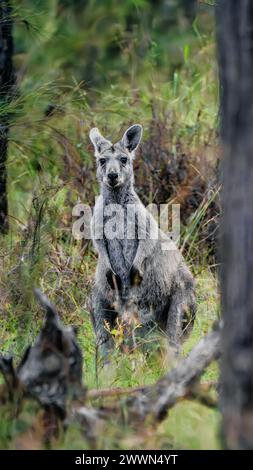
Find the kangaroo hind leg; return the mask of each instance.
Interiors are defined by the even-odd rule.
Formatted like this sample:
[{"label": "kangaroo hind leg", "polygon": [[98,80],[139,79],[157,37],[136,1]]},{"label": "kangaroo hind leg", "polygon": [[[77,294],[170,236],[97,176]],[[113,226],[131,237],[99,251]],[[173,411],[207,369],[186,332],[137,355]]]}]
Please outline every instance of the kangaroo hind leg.
[{"label": "kangaroo hind leg", "polygon": [[168,315],[166,330],[169,339],[169,343],[178,351],[180,347],[181,342],[187,338],[192,330],[194,323],[196,306],[195,308],[195,298],[193,288],[188,288],[191,286],[186,286],[178,285],[174,290],[171,299]]}]

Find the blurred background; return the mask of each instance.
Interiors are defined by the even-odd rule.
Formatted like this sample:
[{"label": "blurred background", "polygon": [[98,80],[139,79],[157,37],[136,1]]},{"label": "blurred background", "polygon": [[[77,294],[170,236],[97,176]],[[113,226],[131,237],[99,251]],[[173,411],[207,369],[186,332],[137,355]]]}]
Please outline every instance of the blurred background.
[{"label": "blurred background", "polygon": [[[217,119],[217,85],[214,38],[213,5],[209,2],[196,2],[188,0],[148,1],[144,0],[126,1],[120,5],[116,0],[104,1],[53,0],[35,1],[22,0],[13,4],[14,67],[16,76],[15,97],[11,104],[11,138],[8,161],[10,214],[26,222],[32,196],[42,187],[61,185],[58,197],[65,198],[68,192],[67,202],[70,216],[70,206],[80,197],[85,202],[92,202],[96,189],[94,162],[87,132],[94,125],[115,142],[130,123],[139,122],[144,126],[144,140],[140,154],[136,160],[136,185],[145,202],[165,203],[172,199],[181,204],[183,224],[199,208],[209,201],[205,219],[213,220],[205,226],[200,238],[210,241],[209,253],[214,254],[215,221],[216,211],[212,200],[217,159],[216,139]],[[13,218],[10,225],[17,227]]]}]

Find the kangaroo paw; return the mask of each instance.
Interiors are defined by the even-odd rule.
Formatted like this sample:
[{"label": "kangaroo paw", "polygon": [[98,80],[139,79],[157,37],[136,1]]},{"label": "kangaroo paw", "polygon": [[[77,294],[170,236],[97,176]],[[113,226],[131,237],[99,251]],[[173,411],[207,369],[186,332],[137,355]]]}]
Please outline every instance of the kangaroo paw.
[{"label": "kangaroo paw", "polygon": [[131,285],[137,286],[141,284],[143,277],[143,272],[139,270],[139,269],[134,266],[133,265],[130,271],[130,279]]},{"label": "kangaroo paw", "polygon": [[106,275],[107,281],[111,288],[111,289],[115,290],[116,289],[121,290],[122,284],[120,276],[116,274],[111,270],[108,270],[106,273]]}]

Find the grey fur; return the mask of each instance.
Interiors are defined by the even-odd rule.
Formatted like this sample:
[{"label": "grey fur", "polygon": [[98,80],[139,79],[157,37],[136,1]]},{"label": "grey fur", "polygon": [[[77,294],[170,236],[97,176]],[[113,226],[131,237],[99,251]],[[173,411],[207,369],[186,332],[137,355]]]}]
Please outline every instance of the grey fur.
[{"label": "grey fur", "polygon": [[[170,239],[158,228],[157,223],[141,202],[134,189],[133,161],[134,153],[140,142],[142,134],[142,127],[136,123],[128,129],[121,140],[114,145],[103,137],[97,129],[91,129],[90,138],[94,146],[97,163],[97,176],[101,189],[100,195],[96,201],[92,221],[92,233],[94,246],[99,254],[94,286],[91,297],[92,307],[92,317],[98,345],[106,355],[112,346],[112,340],[105,323],[112,327],[117,317],[121,317],[125,323],[135,315],[144,326],[156,322],[167,334],[171,345],[177,348],[184,331],[186,318],[189,332],[194,321],[195,309],[194,280],[179,251]],[[104,225],[111,217],[105,214],[110,204],[118,204],[124,215],[124,222],[126,222],[127,205],[132,204],[135,209],[130,211],[128,227],[132,228],[134,235],[131,239],[127,238],[126,223],[123,223],[121,236],[112,240],[106,237]],[[153,239],[149,236],[152,230],[158,232],[158,237]],[[169,244],[170,250],[162,250],[163,243]]]}]

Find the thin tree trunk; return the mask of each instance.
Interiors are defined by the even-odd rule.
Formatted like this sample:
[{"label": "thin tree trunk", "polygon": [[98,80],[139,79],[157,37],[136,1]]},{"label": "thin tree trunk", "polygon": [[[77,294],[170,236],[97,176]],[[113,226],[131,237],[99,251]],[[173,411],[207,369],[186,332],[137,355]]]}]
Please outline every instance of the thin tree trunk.
[{"label": "thin tree trunk", "polygon": [[219,0],[217,8],[217,24],[221,90],[221,104],[222,136],[224,150],[223,173],[223,212],[221,238],[221,249],[222,269],[221,273],[222,301],[224,324],[222,343],[224,349],[221,370],[223,426],[223,434],[226,446],[231,449],[253,449],[253,4],[252,0]]},{"label": "thin tree trunk", "polygon": [[[0,106],[4,108],[11,100],[12,91],[14,79],[12,62],[13,48],[12,29],[11,8],[9,2],[7,1],[0,0]],[[5,233],[8,229],[8,213],[7,190],[7,162],[8,144],[9,122],[9,117],[7,112],[2,114],[1,111],[0,126],[0,233]]]}]

